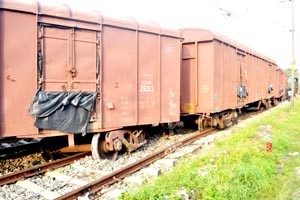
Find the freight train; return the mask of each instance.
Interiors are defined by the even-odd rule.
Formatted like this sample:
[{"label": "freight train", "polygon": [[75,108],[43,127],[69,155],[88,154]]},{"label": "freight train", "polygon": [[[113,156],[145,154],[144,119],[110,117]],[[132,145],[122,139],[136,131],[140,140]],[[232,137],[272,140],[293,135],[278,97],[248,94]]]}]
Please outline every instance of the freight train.
[{"label": "freight train", "polygon": [[285,98],[287,78],[285,73],[270,59],[217,33],[201,29],[168,30],[160,27],[156,24],[142,24],[132,20],[123,20],[106,17],[97,12],[85,12],[70,8],[66,5],[56,6],[36,1],[0,0],[0,137],[38,138],[68,135],[69,146],[75,146],[74,134],[94,134],[91,143],[93,158],[115,158],[118,152],[123,149],[130,151],[134,150],[146,143],[144,129],[146,127],[159,124],[167,124],[171,127],[183,118],[191,118],[198,124],[199,130],[209,126],[223,128],[229,126],[237,117],[239,110],[250,105],[257,107],[275,105]]}]

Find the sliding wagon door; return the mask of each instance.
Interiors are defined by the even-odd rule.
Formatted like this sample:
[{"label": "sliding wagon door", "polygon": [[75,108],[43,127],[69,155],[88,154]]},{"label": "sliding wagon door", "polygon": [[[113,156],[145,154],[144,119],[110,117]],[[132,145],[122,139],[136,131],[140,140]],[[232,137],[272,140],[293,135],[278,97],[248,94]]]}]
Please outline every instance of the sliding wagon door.
[{"label": "sliding wagon door", "polygon": [[40,82],[43,82],[43,90],[48,91],[96,91],[97,85],[97,79],[99,66],[98,65],[99,62],[98,55],[99,44],[97,42],[98,32],[58,26],[42,25],[40,29],[42,37],[41,46],[41,53],[43,61],[41,66],[39,68],[39,75]]}]

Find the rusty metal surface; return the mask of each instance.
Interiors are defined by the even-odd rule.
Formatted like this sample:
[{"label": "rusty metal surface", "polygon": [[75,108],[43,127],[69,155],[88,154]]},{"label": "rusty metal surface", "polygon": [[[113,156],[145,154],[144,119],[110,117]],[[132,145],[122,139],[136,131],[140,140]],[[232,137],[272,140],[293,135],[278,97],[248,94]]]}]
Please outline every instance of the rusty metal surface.
[{"label": "rusty metal surface", "polygon": [[287,81],[288,77],[286,73],[282,71],[281,80],[280,79],[283,90],[283,94],[282,95],[285,101],[286,97],[287,98],[286,94],[287,96],[287,91],[288,85]]},{"label": "rusty metal surface", "polygon": [[173,152],[177,149],[189,144],[200,138],[204,137],[210,134],[215,130],[213,129],[209,129],[207,130],[199,133],[186,139],[157,152],[150,155],[142,159],[123,168],[103,177],[88,184],[77,189],[62,196],[56,199],[74,199],[83,194],[87,192],[91,193],[95,193],[103,188],[103,186],[112,184],[127,176],[127,175],[135,172],[141,169],[159,159]]},{"label": "rusty metal surface", "polygon": [[1,114],[0,121],[0,136],[9,136],[22,135],[30,133],[36,133],[35,127],[33,126],[34,120],[28,113],[30,103],[36,91],[36,65],[37,61],[36,50],[36,26],[35,17],[36,16],[22,13],[16,13],[0,10],[0,21],[1,19],[0,28],[1,32],[0,43],[1,54],[0,65],[1,74],[0,83],[0,110]]},{"label": "rusty metal surface", "polygon": [[[57,132],[50,130],[38,130],[33,126],[34,118],[29,115],[28,109],[33,96],[39,86],[46,91],[98,91],[97,103],[89,125],[89,132],[99,132],[118,129],[119,127],[179,121],[180,108],[183,113],[213,113],[239,106],[236,92],[238,85],[245,85],[249,95],[239,103],[243,105],[266,98],[277,97],[279,89],[277,76],[273,72],[277,66],[272,60],[252,50],[217,33],[199,29],[184,29],[181,35],[185,37],[182,54],[182,68],[180,73],[181,45],[179,31],[174,31],[161,28],[155,24],[141,24],[132,19],[124,20],[104,17],[98,12],[82,12],[64,5],[60,6],[37,1],[22,2],[14,0],[2,0],[0,7],[1,32],[0,37],[0,73],[0,136],[38,137],[57,135]],[[38,70],[38,54],[42,55],[43,71]],[[270,84],[274,85],[274,90],[269,94],[267,90]],[[21,125],[16,127],[16,121]]]},{"label": "rusty metal surface", "polygon": [[275,90],[275,97],[280,97],[282,92],[281,77],[282,73],[280,68],[276,68],[276,81],[275,79],[276,84],[275,84],[276,86],[274,90]]},{"label": "rusty metal surface", "polygon": [[229,45],[215,40],[199,42],[196,40],[192,43],[187,42],[187,44],[184,39],[183,46],[183,56],[181,80],[181,89],[182,97],[181,108],[183,113],[213,113],[236,107],[237,97],[237,88],[239,81],[237,78],[237,65],[244,63],[243,57],[239,58],[235,48]]},{"label": "rusty metal surface", "polygon": [[[182,35],[184,38],[182,52],[181,94],[182,95],[181,108],[181,112],[189,114],[206,113],[217,113],[229,109],[235,109],[254,102],[264,99],[268,99],[277,96],[279,89],[277,82],[276,69],[278,68],[274,61],[248,48],[225,37],[207,30],[199,29],[182,29]],[[245,87],[248,95],[242,98],[237,96],[237,91],[240,86]],[[274,90],[268,94],[268,88],[271,84]]]},{"label": "rusty metal surface", "polygon": [[234,47],[257,57],[265,60],[272,63],[276,62],[270,58],[267,57],[254,50],[227,37],[221,34],[220,33],[205,29],[197,28],[190,28],[188,29],[181,29],[182,33],[181,34],[184,38],[184,42],[188,43],[198,41],[209,41],[216,40],[221,41]]},{"label": "rusty metal surface", "polygon": [[[64,5],[60,6],[38,1],[23,2],[11,0],[3,0],[0,5],[1,13],[1,32],[0,45],[3,57],[0,62],[1,76],[0,102],[1,106],[0,131],[0,136],[41,136],[46,132],[48,137],[57,133],[50,130],[37,130],[34,126],[34,118],[29,115],[28,109],[36,90],[40,87],[45,91],[51,92],[70,91],[94,91],[98,92],[97,102],[89,126],[89,132],[99,132],[119,127],[160,123],[179,121],[180,105],[180,61],[181,47],[179,31],[164,29],[155,24],[140,24],[133,20],[124,20],[105,17],[96,12],[82,12]],[[16,120],[20,126],[15,126]],[[38,69],[42,66],[42,70]]]},{"label": "rusty metal surface", "polygon": [[27,169],[14,173],[6,175],[0,177],[0,186],[11,183],[13,183],[24,178],[31,177],[36,175],[41,174],[49,170],[53,169],[67,165],[71,163],[75,160],[77,160],[84,157],[91,154],[89,153],[91,152],[83,152],[85,153],[81,153],[71,156],[61,159],[48,163],[47,163],[40,165],[35,166],[31,168]]},{"label": "rusty metal surface", "polygon": [[275,86],[275,78],[272,77],[276,74],[273,73],[277,67],[277,65],[268,61],[264,60],[260,57],[257,57],[246,54],[248,58],[246,63],[247,65],[247,71],[248,75],[247,86],[249,89],[249,95],[246,99],[246,102],[249,103],[273,97],[274,91],[274,90],[270,93],[268,93],[268,88],[270,85]]},{"label": "rusty metal surface", "polygon": [[[178,121],[180,89],[179,78],[180,80],[180,43],[179,39],[149,33],[128,31],[128,30],[104,26],[103,31],[103,41],[105,45],[103,51],[103,64],[104,68],[103,77],[103,128],[134,125],[148,124]],[[127,52],[125,55],[121,52]]]},{"label": "rusty metal surface", "polygon": [[279,98],[283,96],[285,92],[286,86],[285,82],[284,84],[285,77],[284,73],[278,66],[276,69],[276,73],[273,75],[275,76],[274,81],[274,96],[275,98]]},{"label": "rusty metal surface", "polygon": [[64,29],[56,27],[49,27],[41,25],[40,28],[40,32],[39,36],[43,38],[40,42],[42,43],[42,53],[44,60],[44,68],[43,87],[44,91],[89,91],[87,92],[96,91],[97,81],[97,69],[98,67],[96,63],[98,54],[97,49],[99,47],[97,43],[98,32],[69,28],[71,29]]}]

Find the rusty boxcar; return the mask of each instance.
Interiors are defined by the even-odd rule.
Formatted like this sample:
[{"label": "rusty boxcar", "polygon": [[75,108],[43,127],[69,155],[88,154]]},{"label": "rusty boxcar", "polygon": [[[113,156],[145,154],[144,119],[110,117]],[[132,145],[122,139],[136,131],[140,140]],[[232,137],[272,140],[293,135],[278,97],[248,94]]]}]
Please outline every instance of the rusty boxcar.
[{"label": "rusty boxcar", "polygon": [[180,73],[181,39],[179,31],[163,29],[155,24],[140,24],[133,20],[122,20],[104,17],[99,12],[84,12],[69,8],[67,5],[56,6],[35,1],[0,0],[0,56],[0,136],[39,137],[69,135],[69,145],[74,145],[74,133],[95,133],[106,132],[105,138],[96,133],[93,139],[93,155],[97,157],[114,155],[124,144],[129,151],[135,149],[145,142],[143,135],[139,130],[120,129],[124,127],[173,122],[179,121],[180,111]]},{"label": "rusty boxcar", "polygon": [[[263,104],[267,106],[275,100],[279,100],[283,94],[278,91],[276,71],[278,68],[274,61],[261,55],[254,51],[223,36],[214,32],[202,29],[182,29],[182,37],[184,38],[182,50],[181,92],[182,97],[181,106],[182,115],[190,115],[198,116],[197,121],[200,129],[208,125],[223,128],[230,125],[237,115],[236,111],[249,104],[256,103],[258,108]],[[276,84],[276,96],[273,88]]]},{"label": "rusty boxcar", "polygon": [[223,128],[230,125],[237,116],[237,111],[246,106],[255,105],[258,110],[261,105],[268,106],[284,99],[287,85],[286,74],[270,59],[219,34],[207,30],[199,29],[167,30],[155,24],[141,24],[132,19],[124,20],[103,17],[99,12],[83,12],[64,5],[60,6],[42,3],[36,0],[20,2],[16,0],[0,0],[0,137],[14,136],[35,138],[68,135],[69,146],[74,146],[74,133],[93,133],[92,146],[93,157],[115,158],[118,153],[124,146],[129,152],[145,144],[145,137],[142,128],[148,125],[170,123],[179,121],[181,115],[196,116],[199,128],[203,128],[208,125]]}]

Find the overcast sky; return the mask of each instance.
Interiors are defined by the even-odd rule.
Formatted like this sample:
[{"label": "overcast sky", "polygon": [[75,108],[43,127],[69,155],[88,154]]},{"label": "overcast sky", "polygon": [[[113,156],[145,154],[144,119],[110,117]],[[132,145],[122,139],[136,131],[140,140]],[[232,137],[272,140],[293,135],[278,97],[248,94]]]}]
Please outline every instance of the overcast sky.
[{"label": "overcast sky", "polygon": [[[165,28],[204,28],[216,31],[265,55],[276,61],[278,65],[285,69],[290,67],[292,55],[291,44],[291,2],[288,0],[183,0],[124,0],[54,0],[59,4],[66,3],[72,7],[87,10],[98,10],[104,15],[120,18],[134,18],[140,22],[154,22]],[[300,57],[299,53],[300,47],[300,3],[295,0],[295,57],[297,69],[300,62]]]}]

